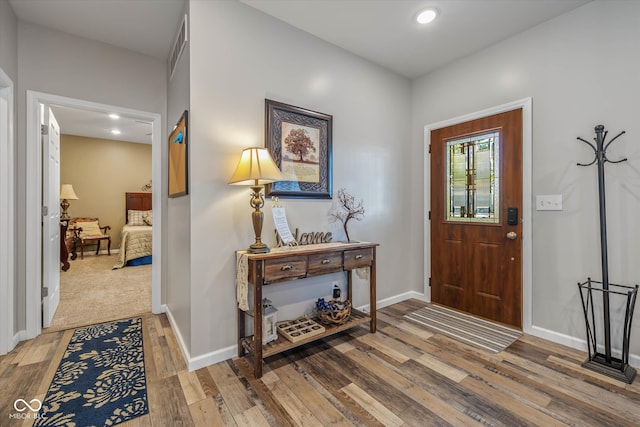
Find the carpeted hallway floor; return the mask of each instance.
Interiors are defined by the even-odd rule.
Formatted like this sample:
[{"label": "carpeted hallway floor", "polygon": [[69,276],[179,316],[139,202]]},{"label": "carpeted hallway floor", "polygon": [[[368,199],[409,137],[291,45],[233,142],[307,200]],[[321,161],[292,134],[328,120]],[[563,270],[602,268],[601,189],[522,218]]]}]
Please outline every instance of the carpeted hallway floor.
[{"label": "carpeted hallway floor", "polygon": [[124,268],[112,271],[112,267],[117,260],[117,255],[98,255],[70,261],[71,267],[67,272],[60,271],[61,292],[59,305],[50,327],[42,331],[49,332],[126,318],[145,313],[151,313],[151,265]]}]

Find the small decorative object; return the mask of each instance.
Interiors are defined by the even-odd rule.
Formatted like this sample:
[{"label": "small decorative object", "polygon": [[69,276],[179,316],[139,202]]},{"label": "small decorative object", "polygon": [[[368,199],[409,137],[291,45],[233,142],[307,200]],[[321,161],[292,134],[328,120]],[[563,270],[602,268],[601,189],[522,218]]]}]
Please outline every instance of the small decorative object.
[{"label": "small decorative object", "polygon": [[169,197],[176,197],[188,194],[188,158],[187,145],[188,139],[187,130],[187,118],[188,114],[186,109],[170,134],[168,143],[169,147],[169,163],[168,167],[169,183]]},{"label": "small decorative object", "polygon": [[277,229],[275,230],[276,242],[276,247],[289,246],[298,246],[315,244],[328,243],[332,241],[332,232],[311,232],[299,234],[297,227],[293,237],[295,239],[293,243],[285,244],[283,240],[280,236]]},{"label": "small decorative object", "polygon": [[277,319],[277,309],[273,306],[271,301],[266,298],[264,298],[262,302],[263,308],[263,344],[265,345],[268,343],[277,339],[277,331],[276,327]]},{"label": "small decorative object", "polygon": [[334,300],[326,301],[322,298],[319,298],[316,303],[317,313],[317,317],[322,323],[329,324],[343,324],[349,320],[351,311],[351,304],[349,300],[345,301]]},{"label": "small decorative object", "polygon": [[153,190],[152,189],[152,180],[149,180],[149,182],[143,186],[141,187],[141,191],[145,191],[145,192]]},{"label": "small decorative object", "polygon": [[352,219],[360,221],[364,216],[365,211],[362,199],[357,203],[355,197],[348,193],[345,188],[338,189],[337,198],[337,202],[332,207],[329,212],[329,222],[335,222],[338,220],[342,222],[344,231],[348,242],[351,241],[349,236],[347,224]]},{"label": "small decorative object", "polygon": [[267,185],[266,191],[269,196],[312,198],[330,199],[332,191],[332,116],[266,99],[265,103],[266,111],[266,132],[265,139],[267,148],[285,177],[282,181]]},{"label": "small decorative object", "polygon": [[79,198],[75,193],[73,188],[71,184],[63,184],[61,187],[60,197],[61,201],[61,205],[62,211],[60,219],[66,220],[71,218],[68,213],[68,209],[70,205],[68,200],[78,200]]},{"label": "small decorative object", "polygon": [[287,339],[292,342],[296,342],[321,334],[325,332],[325,328],[313,320],[306,317],[303,317],[295,320],[282,322],[277,325],[277,331]]},{"label": "small decorative object", "polygon": [[273,161],[268,151],[264,148],[253,147],[244,149],[242,153],[241,158],[228,184],[246,185],[250,185],[252,190],[250,202],[250,206],[254,208],[252,215],[252,221],[255,234],[255,241],[248,249],[248,253],[269,253],[269,247],[261,241],[261,235],[264,218],[264,213],[260,210],[264,205],[264,197],[261,191],[264,184],[278,181],[284,178],[282,174]]}]

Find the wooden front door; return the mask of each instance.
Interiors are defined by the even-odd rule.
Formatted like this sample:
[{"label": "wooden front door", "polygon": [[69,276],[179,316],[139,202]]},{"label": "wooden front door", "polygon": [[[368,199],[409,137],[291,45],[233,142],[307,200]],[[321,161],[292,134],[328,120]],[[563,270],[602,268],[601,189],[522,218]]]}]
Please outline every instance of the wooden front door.
[{"label": "wooden front door", "polygon": [[517,327],[522,327],[522,109],[518,109],[431,131],[431,298],[433,302]]}]

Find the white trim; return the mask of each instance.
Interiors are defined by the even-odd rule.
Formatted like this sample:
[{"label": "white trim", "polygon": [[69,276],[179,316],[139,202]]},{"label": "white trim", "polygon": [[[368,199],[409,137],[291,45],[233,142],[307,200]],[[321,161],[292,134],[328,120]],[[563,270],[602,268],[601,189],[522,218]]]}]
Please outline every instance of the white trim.
[{"label": "white trim", "polygon": [[14,321],[15,255],[15,219],[14,210],[16,205],[14,191],[15,184],[14,177],[15,152],[14,111],[14,86],[12,81],[0,67],[0,97],[3,101],[0,105],[0,314],[0,355],[6,354],[15,347],[14,328]]},{"label": "white trim", "polygon": [[[425,231],[430,229],[428,214],[430,207],[430,186],[425,183],[430,182],[430,159],[429,148],[431,131],[437,129],[476,119],[522,108],[522,161],[523,185],[522,226],[523,261],[522,272],[523,287],[522,291],[523,305],[523,331],[531,334],[532,322],[532,305],[533,301],[532,294],[532,223],[532,98],[525,98],[519,100],[450,119],[426,125],[424,129],[425,144],[424,149],[424,178],[425,188],[424,195]],[[430,240],[425,232],[424,244],[425,264],[424,279],[424,301],[430,301],[430,292],[428,280],[431,269],[430,260],[431,256],[430,247]]]},{"label": "white trim", "polygon": [[[35,254],[30,259],[41,260],[42,254],[40,217],[41,209],[41,153],[39,139],[38,107],[42,103],[100,112],[113,112],[143,120],[152,122],[152,180],[154,184],[152,207],[154,211],[154,221],[158,225],[153,227],[153,252],[156,256],[152,265],[152,312],[157,314],[164,311],[161,303],[162,285],[161,268],[162,230],[163,226],[162,205],[162,196],[165,191],[165,181],[162,174],[162,149],[161,118],[160,114],[97,103],[27,90],[27,97],[26,180],[26,253]],[[26,267],[26,330],[22,339],[34,338],[41,333],[41,266],[38,261]]]},{"label": "white trim", "polygon": [[[588,352],[587,343],[585,340],[557,332],[537,326],[532,326],[528,334],[544,339],[560,344],[582,351]],[[640,355],[629,354],[629,365],[640,369]],[[616,349],[612,349],[613,353],[619,358],[622,350]],[[585,353],[585,361],[587,356]]]},{"label": "white trim", "polygon": [[[424,295],[418,292],[414,291],[410,291],[404,293],[393,296],[382,300],[376,301],[376,308],[379,309],[410,299],[417,299],[423,301],[427,301]],[[366,304],[355,308],[363,312],[368,313],[370,312],[370,304]]]}]

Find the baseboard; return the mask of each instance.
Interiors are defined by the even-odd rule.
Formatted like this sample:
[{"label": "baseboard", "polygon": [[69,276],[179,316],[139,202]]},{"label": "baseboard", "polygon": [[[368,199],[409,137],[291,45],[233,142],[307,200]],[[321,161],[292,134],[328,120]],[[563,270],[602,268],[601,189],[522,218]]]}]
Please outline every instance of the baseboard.
[{"label": "baseboard", "polygon": [[180,330],[170,310],[166,304],[163,304],[164,311],[167,316],[173,332],[174,336],[175,336],[182,353],[184,359],[187,365],[189,365],[190,355],[188,348],[186,346]]},{"label": "baseboard", "polygon": [[[587,343],[585,340],[536,326],[532,326],[531,329],[524,332],[534,336],[548,340],[558,344],[561,344],[578,350],[588,352]],[[629,354],[629,365],[640,369],[640,355]],[[613,349],[614,355],[619,355],[621,351]]]},{"label": "baseboard", "polygon": [[[109,255],[108,250],[100,250],[98,254],[92,251],[85,251],[84,256],[84,257],[100,255]],[[120,253],[119,248],[117,249],[111,249],[111,255],[118,254]],[[77,256],[80,257],[80,255]]]},{"label": "baseboard", "polygon": [[238,355],[237,345],[233,345],[228,347],[211,352],[192,358],[188,362],[188,370],[191,371],[199,369],[208,366],[230,359]]},{"label": "baseboard", "polygon": [[[417,299],[422,301],[426,301],[424,294],[416,291],[410,291],[405,293],[393,296],[376,302],[377,306],[377,310],[409,299]],[[368,314],[370,310],[370,304],[366,304],[355,308]]]}]

